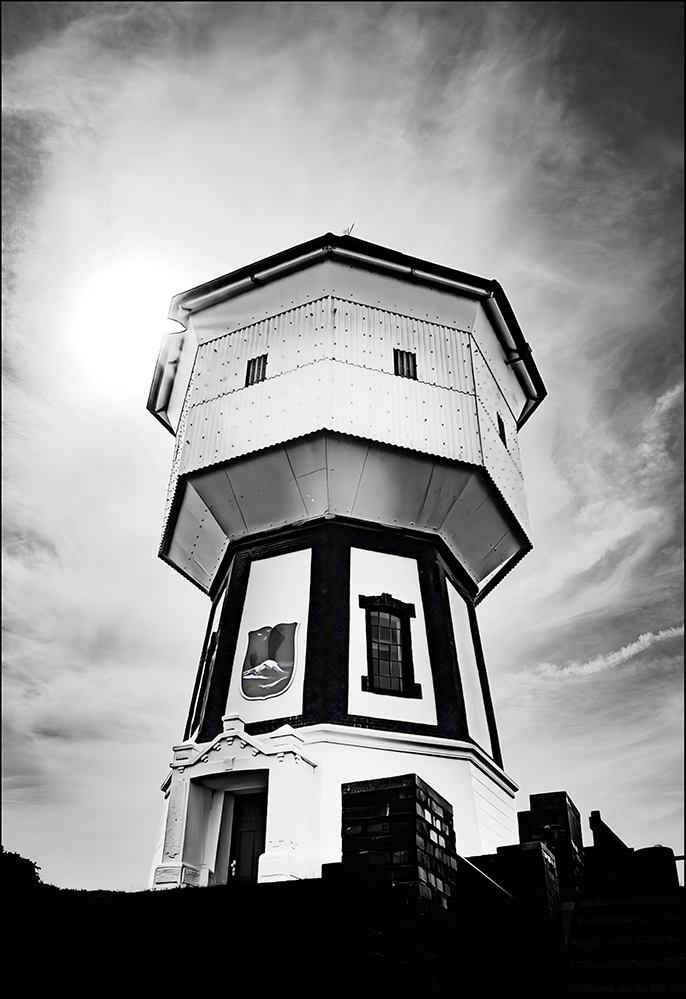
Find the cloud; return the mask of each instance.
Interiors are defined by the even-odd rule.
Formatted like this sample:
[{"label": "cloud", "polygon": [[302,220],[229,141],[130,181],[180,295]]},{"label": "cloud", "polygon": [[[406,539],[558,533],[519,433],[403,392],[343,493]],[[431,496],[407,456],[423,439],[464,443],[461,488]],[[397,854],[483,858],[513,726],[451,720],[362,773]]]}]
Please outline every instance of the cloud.
[{"label": "cloud", "polygon": [[679,475],[678,456],[683,446],[683,404],[684,388],[683,383],[679,383],[658,396],[653,409],[646,419],[644,438],[639,445],[636,452],[636,463],[642,486],[648,491],[653,492]]},{"label": "cloud", "polygon": [[[485,639],[492,649],[489,661],[494,671],[525,671],[536,658],[559,663],[560,655],[582,662],[581,655],[593,660],[598,645],[625,638],[627,632],[667,629],[681,610],[683,558],[682,535],[682,473],[680,408],[683,402],[683,388],[680,382],[649,400],[642,401],[640,414],[630,422],[630,430],[617,434],[600,413],[591,413],[576,427],[559,425],[558,437],[538,437],[536,450],[530,450],[528,438],[523,434],[524,462],[534,528],[534,552],[479,609],[484,630],[505,635],[516,629],[521,641],[506,646],[508,662],[503,662],[496,642]],[[550,464],[545,464],[545,453],[550,453]],[[543,408],[540,419],[545,430]]]},{"label": "cloud", "polygon": [[527,679],[534,679],[541,677],[552,679],[563,679],[569,677],[585,677],[619,665],[635,657],[655,643],[682,636],[684,632],[684,624],[654,633],[650,632],[640,635],[638,639],[620,649],[607,654],[598,656],[592,660],[582,663],[570,662],[561,667],[550,663],[540,663],[527,675]]},{"label": "cloud", "polygon": [[31,741],[22,730],[13,710],[3,711],[2,727],[2,776],[3,798],[5,807],[9,809],[29,803],[36,803],[55,799],[55,789],[51,784],[49,771],[42,762]]}]

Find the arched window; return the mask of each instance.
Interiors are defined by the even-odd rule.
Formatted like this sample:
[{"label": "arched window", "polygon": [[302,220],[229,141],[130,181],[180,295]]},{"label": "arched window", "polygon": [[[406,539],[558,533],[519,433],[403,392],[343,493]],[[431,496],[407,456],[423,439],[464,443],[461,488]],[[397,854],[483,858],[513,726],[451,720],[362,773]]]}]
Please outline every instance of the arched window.
[{"label": "arched window", "polygon": [[411,641],[410,619],[416,615],[414,605],[405,603],[386,593],[376,596],[359,596],[359,605],[366,613],[367,654],[368,674],[362,677],[362,689],[374,693],[414,698],[421,698],[421,685],[415,683]]}]

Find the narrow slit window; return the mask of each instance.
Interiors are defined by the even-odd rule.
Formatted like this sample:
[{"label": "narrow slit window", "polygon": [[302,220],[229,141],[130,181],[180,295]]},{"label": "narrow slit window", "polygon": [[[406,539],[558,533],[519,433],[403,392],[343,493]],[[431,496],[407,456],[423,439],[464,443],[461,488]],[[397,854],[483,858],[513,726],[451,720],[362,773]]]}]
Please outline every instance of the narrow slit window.
[{"label": "narrow slit window", "polygon": [[403,377],[415,380],[417,379],[416,366],[416,354],[411,352],[405,351],[395,348],[394,351],[394,371],[397,376]]},{"label": "narrow slit window", "polygon": [[267,353],[260,356],[249,360],[247,366],[245,384],[246,387],[251,386],[266,379]]},{"label": "narrow slit window", "polygon": [[187,738],[191,735],[197,734],[202,724],[214,668],[216,658],[218,634],[215,630],[211,635],[201,663],[201,675],[197,697],[194,707],[192,719]]},{"label": "narrow slit window", "polygon": [[504,423],[499,413],[497,413],[498,432],[503,444],[507,447],[507,441],[505,427]]}]

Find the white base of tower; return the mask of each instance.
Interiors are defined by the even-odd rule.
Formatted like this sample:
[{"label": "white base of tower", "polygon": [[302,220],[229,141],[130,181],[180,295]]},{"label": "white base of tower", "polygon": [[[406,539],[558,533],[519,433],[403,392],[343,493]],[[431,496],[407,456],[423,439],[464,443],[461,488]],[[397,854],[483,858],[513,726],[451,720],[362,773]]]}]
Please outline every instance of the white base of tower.
[{"label": "white base of tower", "polygon": [[463,856],[495,852],[497,846],[515,843],[518,837],[514,798],[518,786],[483,752],[471,743],[447,739],[333,725],[316,725],[298,730],[307,748],[308,755],[318,763],[320,856],[322,863],[340,862],[341,840],[341,785],[345,783],[415,773],[453,805],[457,850]]},{"label": "white base of tower", "polygon": [[341,784],[415,773],[453,805],[458,854],[469,856],[495,852],[497,847],[518,841],[514,797],[518,786],[482,751],[474,744],[447,739],[326,724],[293,729],[289,724],[266,735],[248,736],[241,720],[236,714],[225,716],[223,733],[208,744],[187,743],[175,747],[171,778],[166,783],[168,802],[163,842],[153,865],[152,888],[223,883],[230,877],[228,856],[234,795],[267,789],[266,848],[259,861],[258,882],[320,878],[322,864],[341,861]]}]

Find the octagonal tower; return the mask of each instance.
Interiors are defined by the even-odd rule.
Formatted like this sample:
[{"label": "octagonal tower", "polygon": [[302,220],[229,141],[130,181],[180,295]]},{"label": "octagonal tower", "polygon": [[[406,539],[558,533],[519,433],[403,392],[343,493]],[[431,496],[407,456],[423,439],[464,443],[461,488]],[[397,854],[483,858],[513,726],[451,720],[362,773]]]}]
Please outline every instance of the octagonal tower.
[{"label": "octagonal tower", "polygon": [[516,840],[515,785],[504,770],[474,607],[531,547],[517,434],[546,393],[527,344],[500,285],[347,236],[329,234],[175,296],[170,313],[185,331],[167,336],[159,358],[147,408],[177,437],[160,556],[210,596],[212,607],[185,731],[164,785],[168,814],[153,868],[155,886],[318,877],[322,863],[341,860],[341,784],[414,772],[453,804],[458,852],[475,855]]}]

